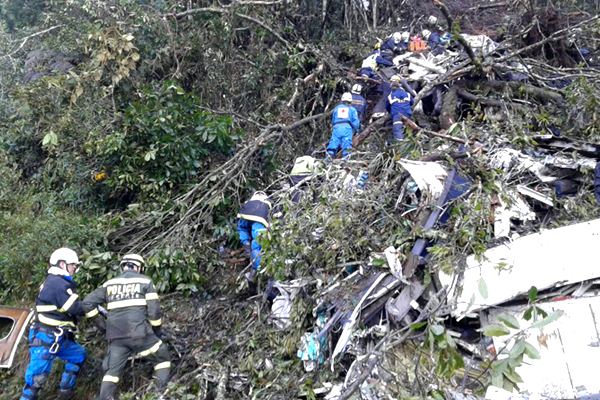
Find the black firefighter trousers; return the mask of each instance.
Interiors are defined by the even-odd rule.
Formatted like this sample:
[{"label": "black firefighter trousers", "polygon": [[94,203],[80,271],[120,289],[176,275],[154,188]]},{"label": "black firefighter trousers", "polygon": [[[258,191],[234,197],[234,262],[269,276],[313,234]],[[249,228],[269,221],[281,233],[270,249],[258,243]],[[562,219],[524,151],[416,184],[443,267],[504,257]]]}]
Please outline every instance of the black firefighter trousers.
[{"label": "black firefighter trousers", "polygon": [[165,389],[169,380],[170,370],[170,355],[167,345],[154,335],[149,335],[144,338],[139,339],[123,338],[109,341],[107,354],[103,365],[105,370],[105,374],[102,381],[99,400],[115,400],[116,388],[129,357],[133,356],[142,357],[151,361],[154,365],[155,375],[158,381],[158,385],[160,389]]}]

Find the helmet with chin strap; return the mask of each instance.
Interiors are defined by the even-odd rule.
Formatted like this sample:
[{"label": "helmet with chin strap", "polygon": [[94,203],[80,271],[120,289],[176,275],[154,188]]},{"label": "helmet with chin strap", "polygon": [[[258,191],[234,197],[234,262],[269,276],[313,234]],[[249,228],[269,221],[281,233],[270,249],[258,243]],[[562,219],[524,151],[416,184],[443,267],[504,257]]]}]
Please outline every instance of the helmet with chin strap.
[{"label": "helmet with chin strap", "polygon": [[139,255],[135,254],[129,254],[124,256],[120,262],[120,265],[121,269],[137,269],[138,271],[142,270],[145,264],[145,262],[143,258]]}]

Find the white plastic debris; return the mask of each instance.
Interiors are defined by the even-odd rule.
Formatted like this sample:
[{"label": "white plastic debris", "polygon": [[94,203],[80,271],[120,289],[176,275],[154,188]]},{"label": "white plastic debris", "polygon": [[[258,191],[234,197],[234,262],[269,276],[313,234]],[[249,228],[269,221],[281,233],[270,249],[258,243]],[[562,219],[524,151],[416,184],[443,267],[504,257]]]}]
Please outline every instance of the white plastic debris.
[{"label": "white plastic debris", "polygon": [[443,190],[445,180],[448,172],[439,163],[431,162],[423,162],[402,159],[399,161],[403,168],[407,170],[421,191],[424,192],[431,193],[436,200],[441,194]]},{"label": "white plastic debris", "polygon": [[389,267],[394,277],[395,277],[401,280],[403,279],[402,272],[402,265],[398,257],[398,253],[394,246],[390,246],[384,250],[384,254]]}]

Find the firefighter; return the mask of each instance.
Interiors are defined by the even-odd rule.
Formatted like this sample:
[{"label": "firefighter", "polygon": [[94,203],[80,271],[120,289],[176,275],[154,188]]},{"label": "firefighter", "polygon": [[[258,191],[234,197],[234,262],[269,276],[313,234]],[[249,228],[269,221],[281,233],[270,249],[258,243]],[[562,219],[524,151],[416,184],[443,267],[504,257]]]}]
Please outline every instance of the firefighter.
[{"label": "firefighter", "polygon": [[163,335],[161,329],[162,322],[159,296],[151,279],[141,273],[145,263],[141,256],[136,254],[130,254],[123,257],[120,263],[121,275],[106,282],[85,298],[82,305],[87,317],[99,319],[97,307],[106,303],[107,315],[105,327],[105,333],[108,344],[108,350],[103,364],[105,371],[101,386],[99,400],[111,400],[115,399],[116,388],[129,357],[134,356],[145,358],[153,362],[159,389],[164,391],[169,380],[171,363],[169,351],[166,344],[161,339]]},{"label": "firefighter", "polygon": [[247,256],[252,260],[252,268],[250,272],[246,274],[246,279],[250,282],[255,282],[260,265],[261,254],[260,256],[261,246],[258,240],[260,234],[269,228],[269,216],[272,205],[266,194],[261,191],[256,191],[248,202],[243,203],[237,216],[239,219],[237,229],[241,243]]},{"label": "firefighter", "polygon": [[73,389],[78,374],[86,358],[86,350],[74,340],[74,335],[78,318],[85,315],[80,301],[75,293],[76,285],[72,278],[79,266],[79,260],[76,252],[68,248],[60,248],[53,252],[49,260],[50,266],[47,277],[43,284],[35,301],[35,312],[28,338],[31,360],[25,375],[25,383],[20,400],[35,400],[48,377],[51,370],[54,359],[58,358],[65,361],[65,367],[60,384],[59,399],[69,399],[73,397]]}]

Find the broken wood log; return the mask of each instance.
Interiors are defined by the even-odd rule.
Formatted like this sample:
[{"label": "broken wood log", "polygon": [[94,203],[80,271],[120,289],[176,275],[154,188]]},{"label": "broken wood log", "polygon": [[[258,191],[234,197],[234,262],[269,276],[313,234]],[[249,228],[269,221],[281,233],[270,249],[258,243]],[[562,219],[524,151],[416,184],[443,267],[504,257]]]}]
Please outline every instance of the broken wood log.
[{"label": "broken wood log", "polygon": [[493,106],[500,107],[504,105],[504,102],[500,100],[490,99],[475,95],[464,90],[459,88],[457,94],[462,98],[472,103],[476,103],[488,106]]},{"label": "broken wood log", "polygon": [[444,96],[443,103],[439,119],[440,120],[440,124],[443,129],[449,129],[458,119],[458,115],[457,111],[459,99],[458,92],[459,87],[455,85],[456,86],[452,86]]},{"label": "broken wood log", "polygon": [[405,125],[409,127],[415,132],[421,132],[431,136],[437,137],[463,144],[470,144],[475,142],[471,141],[451,136],[445,134],[432,131],[424,129],[419,126],[413,121],[402,115],[402,120]]},{"label": "broken wood log", "polygon": [[547,104],[551,102],[559,105],[563,104],[564,100],[561,94],[548,90],[536,87],[532,85],[519,82],[489,81],[476,83],[479,85],[498,90],[504,90],[511,89],[516,95],[522,92],[534,98],[544,104]]},{"label": "broken wood log", "polygon": [[386,114],[385,116],[372,123],[362,132],[358,135],[354,137],[353,142],[353,147],[356,147],[366,140],[371,134],[374,131],[386,124],[391,118],[390,114]]}]

